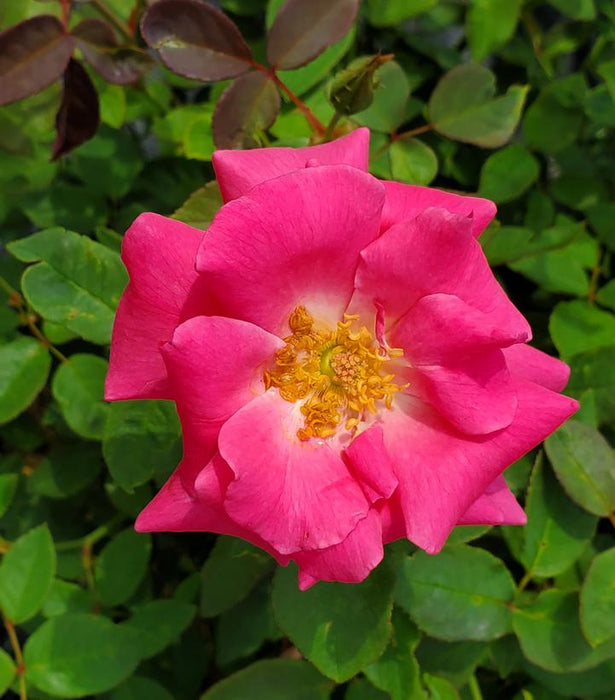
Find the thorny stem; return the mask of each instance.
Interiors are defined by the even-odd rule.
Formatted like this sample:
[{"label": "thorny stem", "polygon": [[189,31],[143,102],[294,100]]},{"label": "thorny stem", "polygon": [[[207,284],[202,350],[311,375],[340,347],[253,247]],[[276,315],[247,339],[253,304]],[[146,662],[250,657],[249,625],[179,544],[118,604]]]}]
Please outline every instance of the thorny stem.
[{"label": "thorny stem", "polygon": [[373,158],[378,158],[391,144],[400,139],[405,138],[410,138],[434,130],[436,125],[430,123],[404,132],[391,134],[389,140],[387,141],[374,153]]},{"label": "thorny stem", "polygon": [[105,0],[91,0],[91,5],[97,9],[99,13],[106,17],[118,30],[124,38],[132,42],[134,37],[128,25],[122,20],[116,16]]},{"label": "thorny stem", "polygon": [[26,305],[25,301],[20,293],[9,284],[4,278],[0,277],[0,287],[6,292],[9,297],[9,304],[17,309],[20,313],[21,320],[27,325],[32,335],[38,339],[48,350],[55,358],[64,363],[68,361],[67,357],[51,343],[51,342],[40,330],[36,325],[36,317]]},{"label": "thorny stem", "polygon": [[322,137],[326,131],[326,127],[301,99],[291,91],[279,77],[274,69],[273,69],[253,61],[253,67],[258,70],[268,75],[275,84],[302,113],[305,117],[311,129],[317,136]]},{"label": "thorny stem", "polygon": [[27,700],[26,684],[24,674],[25,670],[25,666],[21,648],[13,623],[5,616],[3,614],[3,620],[16,662],[16,669],[18,676],[19,696],[21,700]]}]

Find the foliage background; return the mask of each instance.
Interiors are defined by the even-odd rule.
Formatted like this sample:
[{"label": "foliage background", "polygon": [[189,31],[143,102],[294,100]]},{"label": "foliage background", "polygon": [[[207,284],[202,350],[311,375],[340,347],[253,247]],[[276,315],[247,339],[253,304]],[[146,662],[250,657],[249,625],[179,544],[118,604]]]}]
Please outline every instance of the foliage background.
[{"label": "foliage background", "polygon": [[[361,55],[395,54],[380,70],[371,107],[335,123],[336,134],[358,123],[373,129],[372,173],[382,177],[481,194],[499,203],[498,221],[481,238],[486,253],[507,292],[532,322],[537,347],[564,358],[573,368],[568,392],[581,400],[581,412],[545,443],[507,471],[508,482],[526,506],[530,522],[525,528],[458,527],[442,554],[429,558],[404,541],[389,546],[385,561],[363,585],[320,584],[305,594],[297,592],[295,571],[278,569],[266,555],[240,541],[206,534],[136,535],[131,526],[136,514],[174,467],[182,451],[175,408],[166,402],[103,403],[102,396],[113,313],[126,279],[118,254],[122,233],[140,211],[156,211],[205,228],[219,202],[211,181],[212,116],[227,81],[209,84],[179,76],[147,56],[139,34],[112,60],[137,60],[138,80],[125,85],[110,82],[84,63],[101,103],[98,130],[91,99],[85,119],[69,118],[69,137],[92,138],[71,151],[70,138],[55,141],[54,123],[61,97],[61,82],[0,108],[0,235],[6,247],[0,257],[3,303],[0,309],[0,516],[0,604],[6,628],[0,659],[0,690],[32,698],[92,696],[117,699],[266,698],[376,700],[380,698],[611,698],[615,696],[615,460],[610,443],[615,433],[615,282],[611,278],[615,231],[615,10],[611,0],[365,0],[350,32],[305,67],[279,75],[325,125],[335,113],[327,99],[331,75]],[[216,142],[223,145],[308,144],[312,131],[303,114],[284,96],[278,116],[276,90],[244,112],[235,105],[217,125]],[[242,31],[258,61],[265,56],[265,29],[282,3],[276,0],[222,0],[220,4]],[[136,17],[146,6],[138,0],[74,3],[69,25],[112,12],[116,44],[126,43],[117,27],[134,31]],[[62,4],[37,0],[2,0],[0,29],[42,13],[61,17]],[[87,58],[88,44],[74,55]]]}]

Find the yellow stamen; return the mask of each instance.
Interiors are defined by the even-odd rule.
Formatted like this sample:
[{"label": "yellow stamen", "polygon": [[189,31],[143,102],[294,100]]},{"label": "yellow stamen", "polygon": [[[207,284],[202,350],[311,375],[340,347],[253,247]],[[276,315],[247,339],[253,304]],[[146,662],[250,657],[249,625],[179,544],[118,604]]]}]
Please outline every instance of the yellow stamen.
[{"label": "yellow stamen", "polygon": [[300,411],[304,417],[304,426],[296,432],[301,441],[314,437],[325,438],[334,435],[341,427],[353,434],[369,414],[376,414],[381,406],[391,409],[394,394],[406,388],[393,382],[394,374],[384,371],[388,360],[404,356],[400,348],[385,349],[376,344],[373,334],[364,326],[358,326],[359,316],[346,314],[333,331],[316,329],[313,319],[305,307],[299,306],[293,310],[289,318],[290,335],[285,338],[285,346],[276,353],[276,367],[264,375],[265,388],[277,387],[283,400],[291,402],[303,401]]}]

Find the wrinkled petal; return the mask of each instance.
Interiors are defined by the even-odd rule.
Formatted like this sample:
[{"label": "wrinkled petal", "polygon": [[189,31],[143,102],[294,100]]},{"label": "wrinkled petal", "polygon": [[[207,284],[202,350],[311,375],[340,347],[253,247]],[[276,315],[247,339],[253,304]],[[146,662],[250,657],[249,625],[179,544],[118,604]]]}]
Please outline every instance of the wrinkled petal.
[{"label": "wrinkled petal", "polygon": [[534,382],[553,391],[560,391],[564,389],[570,376],[570,369],[567,364],[529,345],[521,344],[509,347],[504,350],[506,361],[511,372],[518,377]]},{"label": "wrinkled petal", "polygon": [[186,487],[190,490],[197,472],[201,470],[217,449],[217,438],[220,428],[227,419],[256,396],[264,392],[263,371],[283,343],[280,339],[247,322],[228,318],[199,316],[186,321],[175,330],[172,340],[163,347],[162,352],[182,425],[184,442],[191,446],[190,455],[198,455],[198,460],[190,459],[190,464],[182,472]]},{"label": "wrinkled petal", "polygon": [[470,218],[472,235],[478,238],[496,214],[497,209],[494,203],[487,199],[456,194],[422,186],[408,185],[396,182],[384,181],[386,195],[382,218],[382,231],[403,220],[413,219],[424,210],[431,207],[439,207],[447,210],[452,213],[458,213]]},{"label": "wrinkled petal", "polygon": [[337,451],[324,441],[311,440],[302,443],[295,434],[304,421],[296,406],[284,401],[275,390],[269,390],[236,413],[222,427],[218,441],[220,452],[236,476],[226,492],[225,509],[234,520],[260,536],[279,552],[289,554],[302,550],[322,549],[340,543],[368,513],[369,505],[359,485],[351,475]]},{"label": "wrinkled petal", "polygon": [[106,400],[145,398],[173,398],[168,385],[166,368],[160,353],[160,346],[170,339],[179,322],[204,311],[205,303],[205,292],[195,268],[196,254],[203,232],[180,222],[150,213],[139,216],[125,234],[122,249],[122,257],[130,276],[130,281],[120,300],[113,329],[109,369],[106,380],[105,395]]},{"label": "wrinkled petal", "polygon": [[349,166],[325,166],[301,170],[258,185],[247,195],[225,205],[212,222],[198,254],[197,267],[207,281],[209,292],[225,315],[250,321],[273,333],[286,334],[291,310],[303,304],[315,318],[335,324],[342,316],[353,290],[353,282],[360,251],[378,235],[380,213],[383,200],[383,188],[375,178]]},{"label": "wrinkled petal", "polygon": [[385,445],[395,465],[399,483],[398,489],[405,518],[407,537],[429,553],[435,553],[443,546],[449,533],[470,507],[486,490],[505,468],[535,446],[578,409],[578,403],[570,398],[550,391],[533,383],[517,380],[518,411],[510,427],[485,437],[467,437],[455,431],[427,406],[409,398],[398,399],[397,410],[389,411],[384,417]]},{"label": "wrinkled petal", "polygon": [[515,381],[509,371],[501,351],[494,349],[467,355],[461,354],[455,362],[451,361],[445,366],[421,366],[405,371],[405,378],[409,386],[407,392],[429,402],[444,417],[459,430],[465,433],[478,435],[485,434],[507,427],[512,422],[517,410],[517,398]]},{"label": "wrinkled petal", "polygon": [[428,209],[413,220],[394,225],[362,252],[355,283],[357,291],[350,305],[351,310],[374,309],[375,302],[379,302],[385,310],[389,328],[423,296],[438,293],[454,295],[476,309],[489,316],[492,325],[500,327],[506,333],[529,340],[531,331],[526,320],[510,301],[496,280],[478,243],[471,234],[471,222],[467,217],[440,209]]},{"label": "wrinkled petal", "polygon": [[398,481],[391,461],[384,445],[382,429],[380,425],[373,425],[353,439],[344,453],[347,458],[354,476],[362,487],[367,498],[372,503],[384,498],[389,498],[397,487]]},{"label": "wrinkled petal", "polygon": [[499,476],[488,486],[486,490],[468,509],[459,520],[458,525],[524,525],[527,521],[527,516],[510,490],[503,476]]},{"label": "wrinkled petal", "polygon": [[218,150],[214,152],[212,160],[224,201],[228,202],[245,194],[253,187],[262,182],[306,167],[308,161],[315,160],[324,165],[346,164],[364,171],[368,170],[369,144],[369,129],[360,128],[343,137],[324,144],[302,148],[277,147],[247,150]]},{"label": "wrinkled petal", "polygon": [[301,590],[306,590],[318,581],[336,581],[348,583],[357,583],[363,581],[376,566],[382,561],[383,555],[382,526],[377,512],[373,508],[364,519],[360,521],[347,537],[339,544],[324,549],[300,553],[292,556],[299,566],[299,586]]}]

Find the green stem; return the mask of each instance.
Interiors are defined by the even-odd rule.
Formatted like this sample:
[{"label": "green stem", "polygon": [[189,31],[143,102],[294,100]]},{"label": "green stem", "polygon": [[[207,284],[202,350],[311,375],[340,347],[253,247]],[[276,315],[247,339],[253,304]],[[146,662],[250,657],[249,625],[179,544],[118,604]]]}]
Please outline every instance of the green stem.
[{"label": "green stem", "polygon": [[516,591],[518,593],[522,592],[526,587],[531,580],[533,575],[533,570],[531,569],[526,572],[517,586]]},{"label": "green stem", "polygon": [[332,140],[334,130],[340,120],[344,116],[341,112],[336,111],[327,125],[324,136],[324,142]]},{"label": "green stem", "polygon": [[124,518],[120,513],[88,534],[79,538],[56,543],[55,547],[57,551],[65,551],[73,549],[82,549],[87,546],[91,547],[106,536],[122,522]]},{"label": "green stem", "polygon": [[483,700],[481,690],[475,675],[471,675],[468,681],[468,687],[472,700]]},{"label": "green stem", "polygon": [[12,621],[11,621],[3,615],[3,621],[12,648],[16,663],[16,669],[18,677],[19,696],[21,700],[27,700],[27,696],[25,676],[25,668],[23,656],[20,644]]}]

